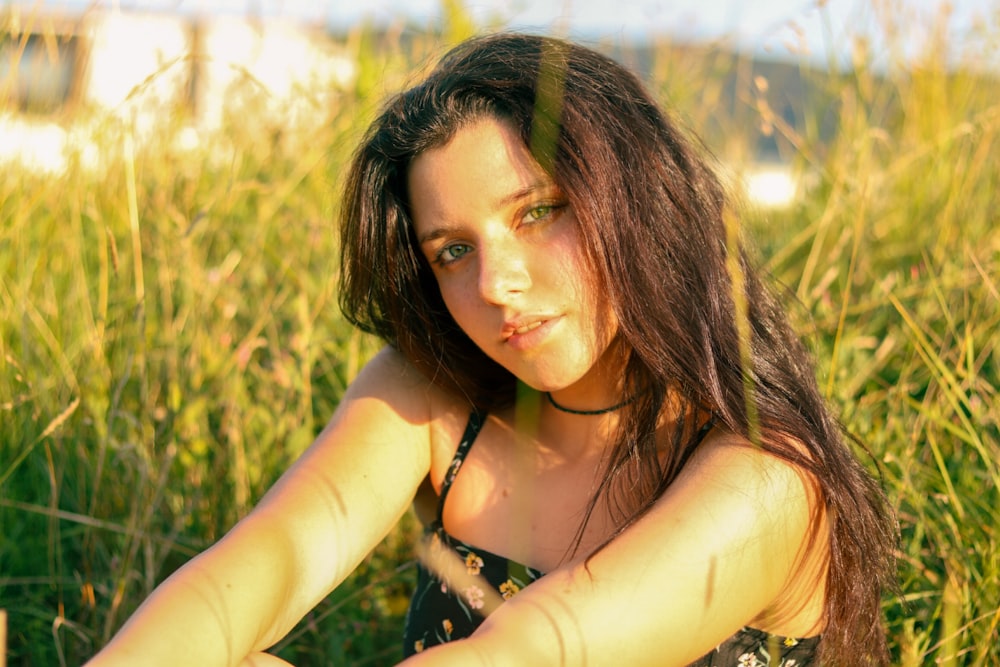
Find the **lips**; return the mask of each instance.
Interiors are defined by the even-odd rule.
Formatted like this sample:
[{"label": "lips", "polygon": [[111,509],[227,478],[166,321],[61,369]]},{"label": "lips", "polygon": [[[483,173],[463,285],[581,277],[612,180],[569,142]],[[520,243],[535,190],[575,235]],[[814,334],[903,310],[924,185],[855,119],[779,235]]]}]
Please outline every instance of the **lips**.
[{"label": "lips", "polygon": [[534,316],[520,317],[506,321],[501,331],[501,338],[504,343],[516,349],[525,349],[541,341],[559,318],[547,315],[545,316]]},{"label": "lips", "polygon": [[504,323],[501,332],[501,338],[506,341],[513,336],[525,334],[541,326],[549,318],[545,317],[536,316],[534,317],[524,317],[508,320]]},{"label": "lips", "polygon": [[539,320],[519,327],[513,328],[511,335],[518,334],[524,334],[528,332],[537,328],[543,324],[543,321]]}]

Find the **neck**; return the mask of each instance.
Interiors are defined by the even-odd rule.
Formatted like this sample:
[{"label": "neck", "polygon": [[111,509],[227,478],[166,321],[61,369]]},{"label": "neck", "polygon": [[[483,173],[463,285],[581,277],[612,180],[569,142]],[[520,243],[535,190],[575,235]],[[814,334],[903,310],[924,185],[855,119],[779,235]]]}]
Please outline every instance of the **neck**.
[{"label": "neck", "polygon": [[551,406],[562,412],[576,415],[587,416],[597,416],[614,412],[627,405],[635,400],[635,396],[630,397],[606,407],[600,408],[577,408],[562,404],[555,399],[550,392],[545,392],[545,396],[548,400]]}]

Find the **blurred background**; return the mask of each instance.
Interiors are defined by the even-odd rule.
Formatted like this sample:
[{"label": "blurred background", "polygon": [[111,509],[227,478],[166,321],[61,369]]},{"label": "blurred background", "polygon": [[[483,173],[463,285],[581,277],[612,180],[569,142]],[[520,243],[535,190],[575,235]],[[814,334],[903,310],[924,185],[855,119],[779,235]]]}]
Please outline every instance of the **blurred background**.
[{"label": "blurred background", "polygon": [[[427,0],[241,2],[236,0],[203,0],[199,2],[39,2],[6,4],[7,34],[0,57],[0,95],[6,102],[0,121],[0,158],[36,171],[61,172],[74,155],[91,168],[99,168],[101,148],[86,128],[98,113],[126,119],[141,133],[185,117],[175,139],[179,147],[195,148],[206,133],[218,132],[225,116],[244,113],[251,99],[253,115],[266,114],[285,131],[312,131],[340,93],[356,84],[360,66],[350,38],[361,27],[380,35],[434,35],[444,25],[450,4]],[[988,0],[959,0],[943,6],[936,1],[791,3],[773,0],[744,3],[731,0],[686,0],[670,3],[638,0],[610,3],[599,0],[483,0],[460,5],[467,21],[478,28],[524,30],[558,34],[599,45],[627,61],[648,78],[664,41],[687,52],[686,58],[741,58],[743,73],[768,86],[766,96],[779,120],[800,131],[803,107],[822,104],[817,76],[802,76],[802,69],[849,68],[861,49],[867,67],[884,69],[918,59],[927,49],[949,45],[942,55],[949,67],[972,66],[996,71],[1000,64],[985,43],[993,3]],[[711,148],[721,151],[726,169],[739,176],[751,201],[768,206],[788,205],[801,185],[788,145],[739,107],[747,87],[736,68],[722,73],[720,118]],[[827,140],[836,127],[832,115],[820,129]]]},{"label": "blurred background", "polygon": [[[0,3],[0,609],[7,612],[7,660],[10,665],[77,665],[101,646],[158,582],[238,520],[325,424],[346,386],[379,344],[351,329],[338,314],[336,291],[338,190],[352,150],[384,98],[413,81],[451,45],[481,31],[513,29],[565,36],[603,50],[635,70],[682,125],[700,138],[730,191],[763,269],[778,287],[799,330],[815,352],[821,385],[848,427],[871,451],[862,455],[882,481],[900,517],[900,588],[884,600],[895,665],[1000,665],[1000,367],[995,332],[1000,324],[1000,228],[995,197],[1000,184],[1000,5],[994,0],[753,1],[445,0],[141,2],[38,2]],[[391,665],[401,654],[401,625],[413,581],[412,542],[420,527],[408,516],[351,578],[275,649],[298,665]]]}]

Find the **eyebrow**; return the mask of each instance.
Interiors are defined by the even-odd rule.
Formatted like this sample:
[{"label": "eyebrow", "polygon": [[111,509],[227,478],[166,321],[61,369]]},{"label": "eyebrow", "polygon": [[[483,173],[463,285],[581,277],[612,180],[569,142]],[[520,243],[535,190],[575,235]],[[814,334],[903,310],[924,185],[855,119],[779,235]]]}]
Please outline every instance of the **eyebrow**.
[{"label": "eyebrow", "polygon": [[508,194],[498,200],[495,204],[495,208],[502,208],[528,197],[538,191],[556,185],[551,181],[546,181],[540,180],[531,183]]},{"label": "eyebrow", "polygon": [[452,233],[459,231],[460,228],[456,226],[438,226],[431,230],[425,234],[418,237],[418,242],[421,246],[427,243],[438,240],[438,239],[449,235]]},{"label": "eyebrow", "polygon": [[[537,180],[502,197],[494,203],[494,208],[498,209],[503,208],[532,195],[537,191],[552,188],[561,191],[552,180]],[[418,237],[418,243],[422,245],[461,230],[461,226],[450,225],[438,226]]]}]

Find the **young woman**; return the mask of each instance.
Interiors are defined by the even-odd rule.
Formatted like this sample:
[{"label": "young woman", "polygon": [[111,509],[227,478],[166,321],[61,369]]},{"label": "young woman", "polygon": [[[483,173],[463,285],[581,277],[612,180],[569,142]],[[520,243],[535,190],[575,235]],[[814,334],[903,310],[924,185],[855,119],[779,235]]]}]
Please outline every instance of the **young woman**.
[{"label": "young woman", "polygon": [[727,247],[725,196],[696,147],[678,131],[632,74],[592,50],[549,38],[506,34],[475,39],[454,49],[422,83],[393,99],[375,121],[357,153],[347,184],[342,225],[342,306],[348,319],[389,343],[361,372],[323,433],[243,522],[161,585],[93,664],[271,664],[279,661],[263,653],[351,571],[415,500],[426,510],[428,529],[404,641],[407,665],[884,665],[888,655],[880,621],[880,594],[891,579],[894,526],[883,495],[850,451],[818,393],[809,357],[742,251]]}]

